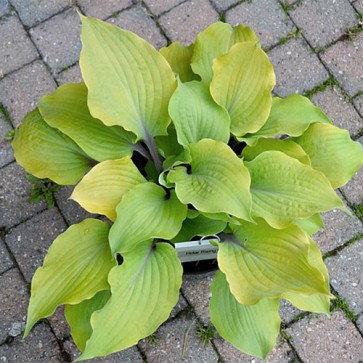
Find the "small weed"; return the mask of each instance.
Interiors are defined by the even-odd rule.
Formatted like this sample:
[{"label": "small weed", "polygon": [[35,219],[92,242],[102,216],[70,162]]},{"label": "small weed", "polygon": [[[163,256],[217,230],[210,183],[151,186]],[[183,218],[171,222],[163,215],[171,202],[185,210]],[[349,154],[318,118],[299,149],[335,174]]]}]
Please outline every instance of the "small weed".
[{"label": "small weed", "polygon": [[12,141],[15,135],[15,130],[11,130],[9,131],[5,134],[4,139],[6,141]]},{"label": "small weed", "polygon": [[10,116],[6,108],[0,103],[0,113],[4,114],[5,120],[9,125],[12,125]]},{"label": "small weed", "polygon": [[336,299],[332,300],[331,305],[331,310],[334,311],[339,310],[343,311],[348,318],[349,319],[353,322],[356,322],[357,318],[357,315],[353,312],[350,309],[347,302],[342,298],[338,296]]},{"label": "small weed", "polygon": [[225,23],[226,22],[226,18],[225,13],[221,13],[219,16],[219,19],[220,21]]},{"label": "small weed", "polygon": [[355,214],[359,217],[357,218],[363,219],[363,204],[355,204],[357,205],[353,205],[353,207]]},{"label": "small weed", "polygon": [[146,338],[149,344],[155,347],[156,346],[158,342],[158,338],[156,333],[154,333],[150,335]]},{"label": "small weed", "polygon": [[215,334],[215,328],[210,324],[206,325],[208,326],[203,326],[200,322],[200,324],[198,324],[197,333],[198,337],[199,337],[203,344],[208,344],[209,341],[214,338]]}]

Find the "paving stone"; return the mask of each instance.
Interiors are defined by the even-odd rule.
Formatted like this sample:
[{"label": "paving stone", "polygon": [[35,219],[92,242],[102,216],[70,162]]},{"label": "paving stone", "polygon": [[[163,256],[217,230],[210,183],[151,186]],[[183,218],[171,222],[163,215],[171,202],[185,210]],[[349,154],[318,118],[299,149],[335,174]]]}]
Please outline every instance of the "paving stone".
[{"label": "paving stone", "polygon": [[356,322],[358,330],[360,331],[363,336],[363,314],[359,316]]},{"label": "paving stone", "polygon": [[348,102],[338,87],[329,87],[322,92],[318,92],[311,97],[311,101],[325,112],[332,121],[334,125],[347,130],[350,132],[350,135],[354,135],[363,130],[363,120],[350,102]]},{"label": "paving stone", "polygon": [[53,333],[55,334],[56,338],[62,341],[69,337],[70,337],[71,333],[70,332],[70,328],[65,317],[64,312],[64,306],[62,305],[57,308],[53,315],[47,318],[52,328]]},{"label": "paving stone", "polygon": [[104,1],[101,7],[99,3],[93,0],[77,0],[78,5],[84,13],[85,15],[95,17],[99,19],[105,19],[118,12],[132,5],[134,0],[112,0]]},{"label": "paving stone", "polygon": [[65,84],[68,83],[79,83],[83,82],[83,81],[80,68],[78,63],[68,68],[57,75],[56,76],[57,81],[59,85]]},{"label": "paving stone", "polygon": [[24,25],[31,27],[38,23],[63,10],[70,5],[70,1],[68,0],[11,0],[12,3],[15,7]]},{"label": "paving stone", "polygon": [[334,312],[330,318],[320,314],[318,318],[305,318],[293,324],[290,328],[286,329],[287,334],[292,337],[291,343],[297,351],[300,358],[305,362],[318,362],[322,363],[341,362],[347,363],[349,362],[356,363],[363,360],[363,339],[353,324],[346,318],[342,312]]},{"label": "paving stone", "polygon": [[36,326],[28,336],[24,340],[19,337],[15,338],[11,343],[0,346],[0,362],[13,363],[17,363],[21,362],[28,363],[60,363],[65,361],[62,358],[58,343],[48,327],[44,323]]},{"label": "paving stone", "polygon": [[157,16],[173,8],[181,3],[186,0],[144,0],[144,2],[148,7],[153,14]]},{"label": "paving stone", "polygon": [[[70,9],[38,25],[30,30],[30,35],[41,53],[44,60],[50,67],[53,73],[58,73],[64,69],[64,68],[74,64],[78,61],[81,48],[80,34],[81,22],[79,17],[75,9]],[[62,29],[62,36],[60,36],[59,29]]]},{"label": "paving stone", "polygon": [[315,48],[323,47],[339,38],[344,32],[348,28],[354,27],[357,23],[356,14],[353,8],[347,0],[337,0],[333,1],[319,0],[304,0],[289,13],[298,28],[302,29],[305,37],[311,45]]},{"label": "paving stone", "polygon": [[45,202],[29,203],[28,201],[31,185],[26,179],[24,170],[16,163],[12,163],[0,170],[0,228],[9,228],[32,216],[46,207]]},{"label": "paving stone", "polygon": [[55,207],[54,209],[47,210],[41,213],[24,223],[12,229],[6,237],[5,243],[6,242],[15,258],[27,282],[30,283],[34,273],[37,268],[42,265],[45,256],[50,245],[57,236],[67,228],[59,212]]},{"label": "paving stone", "polygon": [[2,239],[0,237],[0,274],[1,274],[12,267],[13,265],[12,259],[11,258]]},{"label": "paving stone", "polygon": [[302,311],[294,307],[289,301],[282,299],[280,299],[280,307],[279,312],[281,319],[282,322],[286,324],[290,323],[293,320],[300,314],[302,313]]},{"label": "paving stone", "polygon": [[256,33],[259,37],[262,45],[265,48],[277,44],[279,40],[287,36],[294,30],[294,26],[290,19],[283,11],[279,3],[275,0],[258,0],[260,1],[244,2],[232,9],[226,12],[226,21],[234,26],[240,23],[250,26]]},{"label": "paving stone", "polygon": [[326,50],[325,52],[321,54],[321,58],[348,94],[348,95],[352,97],[359,92],[363,90],[363,51],[362,53],[363,45],[363,32],[359,32],[355,37],[353,41],[346,40],[337,42]]},{"label": "paving stone", "polygon": [[150,43],[157,49],[166,46],[167,43],[165,37],[163,36],[153,20],[147,13],[145,9],[140,5],[136,5],[136,6],[128,10],[123,11],[116,17],[108,19],[108,22],[113,24],[126,30],[131,31],[135,33],[146,40]]},{"label": "paving stone", "polygon": [[14,160],[13,150],[11,146],[11,141],[5,140],[5,137],[9,131],[13,130],[13,129],[5,119],[0,110],[0,168],[8,164]]},{"label": "paving stone", "polygon": [[14,15],[0,19],[0,77],[10,72],[15,70],[39,57],[36,49],[29,38],[18,18]]},{"label": "paving stone", "polygon": [[190,362],[207,363],[218,362],[218,357],[211,344],[203,344],[197,335],[197,322],[195,316],[190,313],[183,313],[174,320],[163,325],[157,330],[156,335],[157,340],[155,344],[151,344],[146,338],[139,342],[139,346],[146,356],[148,363],[170,362],[168,363]]},{"label": "paving stone", "polygon": [[210,322],[209,305],[210,300],[211,296],[210,287],[212,283],[214,278],[215,272],[211,272],[203,274],[185,274],[183,279],[182,290],[184,295],[188,301],[193,307],[196,314],[201,321],[206,325]]},{"label": "paving stone", "polygon": [[159,22],[172,42],[179,41],[183,44],[186,45],[194,43],[196,35],[212,23],[218,21],[219,16],[210,3],[206,0],[200,0],[196,1],[187,1],[178,6],[159,18]]},{"label": "paving stone", "polygon": [[358,0],[354,2],[353,1],[353,5],[356,10],[360,13],[363,14],[363,0]]},{"label": "paving stone", "polygon": [[51,93],[56,89],[56,84],[41,61],[37,61],[0,80],[0,101],[7,109],[11,117],[14,126],[17,127],[21,122],[25,115],[36,107],[39,98],[45,94]]},{"label": "paving stone", "polygon": [[330,76],[315,54],[313,54],[311,49],[305,41],[300,37],[295,39],[292,39],[286,43],[271,50],[268,54],[270,60],[274,66],[277,82],[274,92],[280,96],[285,97],[290,94],[295,93],[302,93],[313,88],[327,80]]},{"label": "paving stone", "polygon": [[8,5],[10,5],[8,0],[0,0],[0,17],[1,17],[9,13],[10,11],[10,6]]},{"label": "paving stone", "polygon": [[174,318],[182,311],[189,306],[187,302],[181,294],[180,293],[178,302],[177,304],[173,309],[170,314],[170,317],[168,317],[172,319]]},{"label": "paving stone", "polygon": [[363,119],[363,95],[359,95],[361,96],[354,98],[353,102],[356,107],[358,111],[362,117]]},{"label": "paving stone", "polygon": [[239,0],[211,0],[212,4],[214,4],[214,5],[219,12],[225,11],[226,10],[232,6],[239,3],[241,1]]},{"label": "paving stone", "polygon": [[[8,337],[20,335],[25,328],[26,317],[28,300],[29,300],[27,287],[20,274],[17,269],[14,268],[6,272],[0,276],[0,302],[1,300],[0,309],[0,344],[2,344],[6,341]],[[1,353],[0,356],[0,363],[1,359]]]},{"label": "paving stone", "polygon": [[363,313],[363,282],[362,278],[363,274],[363,238],[340,251],[336,256],[329,257],[325,261],[329,271],[330,277],[330,282],[333,287],[338,293],[341,296],[347,301],[351,310],[357,314]]}]

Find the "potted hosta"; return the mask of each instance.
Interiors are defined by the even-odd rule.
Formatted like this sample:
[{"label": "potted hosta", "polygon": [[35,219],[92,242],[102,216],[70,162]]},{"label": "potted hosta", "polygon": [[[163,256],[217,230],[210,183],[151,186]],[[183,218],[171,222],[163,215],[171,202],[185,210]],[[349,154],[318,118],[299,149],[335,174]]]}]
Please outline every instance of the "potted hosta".
[{"label": "potted hosta", "polygon": [[153,333],[167,318],[178,300],[183,271],[174,244],[213,235],[219,270],[212,285],[210,306],[211,320],[222,337],[244,352],[264,359],[274,345],[280,328],[279,301],[284,298],[300,309],[329,315],[330,295],[327,268],[311,235],[322,227],[320,212],[345,207],[334,189],[346,184],[363,162],[363,153],[360,144],[351,140],[347,131],[335,127],[324,113],[306,98],[295,94],[283,99],[270,95],[275,83],[274,69],[251,28],[240,25],[234,28],[220,22],[211,25],[197,36],[195,44],[187,47],[175,42],[159,51],[134,34],[93,18],[82,17],[80,65],[84,83],[61,85],[54,93],[41,98],[37,108],[28,114],[16,132],[13,143],[16,159],[28,172],[39,178],[48,178],[61,185],[75,185],[72,198],[88,211],[105,216],[111,222],[90,218],[71,226],[54,241],[43,263],[33,277],[25,336],[38,320],[52,315],[59,305],[65,305],[65,313],[74,340],[82,353],[78,360],[102,356],[127,348]]}]

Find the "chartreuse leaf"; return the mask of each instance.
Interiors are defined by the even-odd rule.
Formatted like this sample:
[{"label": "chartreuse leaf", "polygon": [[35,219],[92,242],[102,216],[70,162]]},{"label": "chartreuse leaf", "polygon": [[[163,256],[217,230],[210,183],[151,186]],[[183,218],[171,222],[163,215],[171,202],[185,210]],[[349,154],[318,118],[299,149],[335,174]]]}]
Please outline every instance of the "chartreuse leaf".
[{"label": "chartreuse leaf", "polygon": [[175,74],[179,76],[179,77],[182,82],[186,82],[199,79],[199,76],[194,73],[191,67],[191,59],[193,54],[194,44],[187,46],[182,46],[180,42],[172,42],[169,46],[161,48],[159,51],[168,62],[172,69]]},{"label": "chartreuse leaf", "polygon": [[252,146],[247,146],[243,149],[242,154],[244,160],[249,161],[253,160],[258,155],[265,151],[269,151],[273,150],[282,152],[289,156],[298,160],[302,163],[307,165],[311,165],[309,157],[301,146],[296,143],[290,139],[278,140],[280,139],[259,139],[256,145]]},{"label": "chartreuse leaf", "polygon": [[257,42],[252,41],[235,44],[230,50],[228,54],[218,56],[213,63],[214,76],[210,86],[212,96],[217,103],[227,109],[231,119],[231,132],[236,136],[242,136],[246,134],[255,132],[263,126],[269,116],[272,100],[271,91],[275,84],[275,76],[273,68],[266,54],[262,51]]},{"label": "chartreuse leaf", "polygon": [[276,340],[279,333],[281,320],[278,312],[279,308],[279,300],[266,298],[261,300],[254,305],[243,305],[239,303],[231,293],[225,276],[222,272],[218,271],[211,286],[212,297],[209,306],[212,322],[221,336],[240,350],[251,355],[264,359],[276,343]]},{"label": "chartreuse leaf", "polygon": [[344,130],[329,124],[316,123],[310,126],[308,130],[301,136],[295,140],[306,152],[310,157],[312,167],[324,173],[332,184],[333,188],[337,188],[346,184],[350,179],[359,169],[363,162],[363,150],[360,143],[352,141],[347,130]]},{"label": "chartreuse leaf", "polygon": [[181,154],[183,151],[183,147],[179,144],[177,140],[177,136],[175,128],[173,124],[170,124],[167,131],[168,131],[168,135],[164,136],[155,137],[155,143],[158,151],[164,158],[165,159]]},{"label": "chartreuse leaf", "polygon": [[209,85],[213,77],[213,60],[220,55],[228,52],[235,43],[247,41],[253,41],[257,43],[259,39],[251,28],[243,25],[239,25],[234,28],[232,28],[229,24],[221,22],[216,22],[207,27],[207,28],[197,35],[193,56],[191,62],[191,66],[194,72],[200,75],[205,84]]},{"label": "chartreuse leaf", "polygon": [[134,345],[141,339],[153,333],[161,323],[167,319],[172,309],[177,304],[182,278],[182,269],[181,264],[177,257],[175,249],[168,243],[158,243],[153,246],[151,242],[137,246],[132,252],[123,254],[124,260],[123,264],[112,269],[109,276],[112,295],[104,308],[94,313],[91,318],[93,332],[82,355],[78,360],[83,360],[112,353]]},{"label": "chartreuse leaf", "polygon": [[317,213],[306,219],[297,219],[293,222],[297,225],[303,230],[310,235],[314,234],[320,230],[324,227],[324,223],[320,214],[318,213]]},{"label": "chartreuse leaf", "polygon": [[303,164],[279,151],[267,151],[262,153],[249,163],[248,166],[251,176],[252,210],[253,215],[264,218],[273,228],[285,228],[295,220],[300,219],[307,218],[318,212],[327,211],[331,209],[344,206],[338,195],[334,191],[325,175],[309,166]]},{"label": "chartreuse leaf", "polygon": [[177,134],[179,144],[186,146],[187,144],[195,143],[204,138],[208,138],[227,143],[230,136],[230,119],[227,111],[222,107],[215,103],[209,92],[209,88],[201,82],[195,81],[185,83],[179,82],[178,86],[171,99],[169,105],[169,113],[174,123]]},{"label": "chartreuse leaf", "polygon": [[170,195],[168,196],[162,187],[150,182],[137,185],[126,194],[125,194],[116,209],[117,217],[110,231],[110,243],[112,251],[122,253],[132,250],[139,243],[152,238],[160,238],[169,240],[177,235],[187,214],[187,206],[181,203],[178,199],[174,190],[170,190]]},{"label": "chartreuse leaf", "polygon": [[293,94],[283,99],[278,97],[273,98],[271,110],[269,117],[263,127],[255,133],[251,135],[246,135],[241,139],[250,145],[255,144],[258,139],[262,137],[264,138],[273,137],[276,135],[282,135],[299,136],[303,134],[310,124],[318,122],[321,123],[332,123],[320,108],[316,107],[309,99],[303,96],[295,94]]},{"label": "chartreuse leaf", "polygon": [[112,159],[116,159],[132,154],[133,148],[132,140],[135,136],[118,126],[107,127],[104,123],[92,117],[88,110],[87,101],[87,87],[82,83],[78,84],[66,84],[61,86],[52,94],[42,97],[39,103],[39,111],[49,126],[57,128],[63,133],[70,137],[74,141],[94,160],[101,161]]},{"label": "chartreuse leaf", "polygon": [[240,304],[255,304],[265,298],[280,298],[284,292],[292,292],[310,295],[318,293],[329,295],[329,290],[325,285],[325,280],[323,275],[315,265],[309,261],[309,236],[296,226],[293,225],[285,229],[278,230],[271,227],[261,219],[257,219],[257,224],[242,221],[240,226],[231,225],[234,234],[226,234],[222,236],[222,242],[218,244],[219,248],[217,257],[220,270],[225,274],[232,293]]},{"label": "chartreuse leaf", "polygon": [[93,162],[75,142],[58,130],[47,125],[37,109],[27,114],[22,123],[16,131],[12,144],[15,157],[18,163],[31,174],[39,178],[48,178],[61,185],[71,185],[76,184],[86,171],[89,169]]},{"label": "chartreuse leaf", "polygon": [[221,142],[208,139],[204,139],[196,143],[188,146],[191,156],[191,171],[189,174],[186,166],[178,166],[169,172],[168,177],[169,182],[175,183],[175,190],[178,197],[183,204],[191,204],[198,210],[202,212],[213,213],[224,212],[246,220],[251,220],[250,211],[251,211],[250,182],[250,177],[247,169],[244,165],[242,160],[238,158],[229,146]]},{"label": "chartreuse leaf", "polygon": [[90,322],[91,316],[93,312],[99,310],[104,307],[104,306],[111,296],[111,292],[109,290],[105,290],[99,292],[94,296],[90,299],[82,301],[78,304],[65,306],[65,316],[68,323],[70,325],[72,337],[77,346],[80,351],[83,351],[86,345],[87,340],[89,339],[92,334],[92,327]]},{"label": "chartreuse leaf", "polygon": [[78,202],[83,208],[92,213],[96,213],[105,215],[113,222],[116,218],[116,208],[124,194],[125,194],[135,186],[146,181],[133,162],[130,157],[126,157],[116,160],[104,161],[92,168],[90,172],[86,174],[80,182],[75,188],[70,198]]},{"label": "chartreuse leaf", "polygon": [[36,271],[32,280],[31,295],[28,311],[28,317],[25,335],[27,335],[36,322],[40,319],[52,315],[57,307],[64,304],[76,304],[92,297],[99,291],[109,288],[107,277],[110,269],[116,265],[116,261],[112,257],[108,242],[109,227],[107,223],[94,219],[86,219],[80,223],[73,225],[57,237],[49,249],[42,266]]},{"label": "chartreuse leaf", "polygon": [[139,139],[147,140],[150,136],[166,135],[166,130],[170,121],[168,113],[168,102],[176,87],[175,77],[169,65],[162,55],[158,52],[147,42],[133,33],[121,29],[112,25],[90,17],[81,16],[82,23],[81,38],[83,46],[80,57],[80,65],[83,78],[88,89],[88,104],[91,114],[109,126],[118,125],[129,131],[133,132]]}]

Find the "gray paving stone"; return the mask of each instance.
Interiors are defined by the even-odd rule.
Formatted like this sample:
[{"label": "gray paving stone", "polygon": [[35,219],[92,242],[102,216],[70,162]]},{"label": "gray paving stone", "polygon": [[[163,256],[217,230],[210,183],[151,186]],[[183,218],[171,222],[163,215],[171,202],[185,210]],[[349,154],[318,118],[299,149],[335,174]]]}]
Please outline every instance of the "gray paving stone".
[{"label": "gray paving stone", "polygon": [[12,3],[15,7],[24,25],[31,27],[38,23],[63,10],[70,5],[70,1],[68,0],[11,0]]},{"label": "gray paving stone", "polygon": [[279,312],[281,319],[282,322],[286,324],[290,323],[293,320],[299,315],[302,311],[294,307],[289,301],[282,299],[280,299],[280,307]]},{"label": "gray paving stone", "polygon": [[0,237],[0,274],[1,274],[12,267],[13,267],[13,263],[11,258],[8,252],[3,240]]},{"label": "gray paving stone", "polygon": [[362,117],[363,119],[363,95],[361,95],[359,96],[355,98],[354,98],[353,102],[358,111]]},{"label": "gray paving stone", "polygon": [[0,0],[0,17],[1,17],[9,13],[10,11],[10,6],[8,5],[10,5],[8,0]]},{"label": "gray paving stone", "polygon": [[8,164],[14,160],[13,150],[11,146],[11,142],[7,140],[5,140],[5,137],[9,131],[13,130],[13,129],[5,119],[0,110],[0,168],[7,164]]},{"label": "gray paving stone", "polygon": [[190,313],[183,313],[174,320],[163,325],[157,330],[156,334],[157,344],[152,344],[146,339],[140,340],[139,346],[146,356],[147,362],[151,363],[168,362],[172,363],[187,362],[209,363],[218,362],[218,357],[211,344],[203,344],[197,335],[197,321],[194,315]]},{"label": "gray paving stone", "polygon": [[319,0],[304,0],[289,13],[296,25],[303,30],[303,34],[311,45],[315,48],[323,47],[339,38],[344,32],[348,28],[354,27],[357,23],[356,13],[350,3],[346,0],[337,0],[333,1]]},{"label": "gray paving stone", "polygon": [[363,283],[362,279],[363,273],[363,239],[360,240],[345,248],[336,255],[328,258],[325,261],[329,271],[330,277],[330,282],[333,287],[338,293],[341,296],[347,301],[351,310],[357,314],[363,313]]},{"label": "gray paving stone", "polygon": [[0,101],[7,109],[11,117],[14,126],[17,127],[21,122],[25,115],[36,107],[39,98],[45,94],[51,93],[56,89],[56,84],[41,61],[37,61],[25,67],[24,67],[1,80],[0,81]]},{"label": "gray paving stone", "polygon": [[99,19],[105,19],[111,16],[115,13],[120,11],[132,5],[134,0],[110,0],[102,2],[102,6],[97,2],[93,0],[78,0],[77,2],[80,8],[84,13],[85,15],[95,17]]},{"label": "gray paving stone", "polygon": [[46,207],[45,202],[29,203],[28,201],[31,185],[26,179],[24,170],[16,163],[13,163],[1,169],[0,170],[0,228],[9,228],[32,216]]},{"label": "gray paving stone", "polygon": [[239,3],[241,1],[239,0],[211,0],[212,4],[214,4],[214,5],[219,12],[225,11],[226,10],[232,6]]},{"label": "gray paving stone", "polygon": [[187,302],[181,294],[180,293],[179,299],[177,304],[173,309],[170,314],[170,317],[168,318],[172,319],[175,318],[178,314],[189,306]]},{"label": "gray paving stone", "polygon": [[30,283],[36,269],[41,265],[49,247],[55,238],[67,228],[61,216],[56,208],[47,210],[37,215],[26,222],[12,229],[6,237],[5,241],[15,258],[27,282]]},{"label": "gray paving stone", "polygon": [[187,1],[178,6],[159,18],[159,23],[164,30],[171,41],[179,41],[185,45],[194,43],[196,35],[212,23],[218,21],[219,16],[208,0],[199,0],[197,1]]},{"label": "gray paving stone", "polygon": [[[14,268],[6,272],[0,276],[0,302],[1,300],[0,309],[0,344],[2,344],[6,341],[8,337],[13,336],[21,335],[25,327],[28,300],[29,300],[27,287],[20,274],[17,269]],[[1,353],[0,355],[0,362],[1,360]]]},{"label": "gray paving stone", "polygon": [[144,0],[144,2],[148,7],[153,14],[157,16],[173,8],[181,3],[186,0]]},{"label": "gray paving stone", "polygon": [[358,330],[360,331],[363,336],[363,314],[359,316],[356,322]]},{"label": "gray paving stone", "polygon": [[234,26],[240,23],[250,26],[256,33],[259,37],[262,45],[265,48],[277,44],[279,40],[287,36],[294,30],[294,26],[290,19],[283,11],[279,3],[275,0],[258,0],[260,1],[244,2],[230,10],[226,12],[226,20]]},{"label": "gray paving stone", "polygon": [[23,339],[20,337],[15,338],[11,343],[0,346],[0,362],[13,363],[59,363],[64,362],[57,342],[50,330],[45,324],[40,324],[34,328],[27,338]]},{"label": "gray paving stone", "polygon": [[71,333],[70,332],[70,328],[65,317],[64,312],[64,307],[63,305],[58,307],[53,315],[47,318],[47,319],[50,324],[52,328],[53,333],[55,334],[56,338],[62,341],[69,337],[70,337]]},{"label": "gray paving stone", "polygon": [[36,49],[29,38],[18,18],[14,15],[0,19],[0,77],[10,72],[15,70],[39,57]]},{"label": "gray paving stone", "polygon": [[332,120],[333,124],[341,128],[346,129],[350,132],[350,135],[354,135],[358,133],[363,130],[363,120],[360,116],[356,111],[352,104],[348,101],[346,99],[338,87],[329,87],[322,92],[315,94],[310,98],[312,102],[323,110],[328,116]]},{"label": "gray paving stone", "polygon": [[[53,73],[58,73],[66,67],[70,66],[78,61],[81,48],[80,33],[81,23],[78,15],[75,9],[70,9],[38,25],[30,30],[30,34],[42,55],[43,59],[50,67]],[[62,29],[62,36],[60,36],[60,29]]]},{"label": "gray paving stone", "polygon": [[337,42],[326,50],[325,52],[321,54],[321,58],[348,94],[348,95],[352,97],[359,92],[363,90],[363,51],[362,53],[363,45],[363,32],[359,32],[355,37],[353,41],[346,40]]},{"label": "gray paving stone", "polygon": [[158,49],[167,45],[165,37],[163,36],[153,20],[147,13],[145,9],[141,5],[137,5],[134,7],[129,9],[122,12],[116,17],[109,19],[108,22],[113,24],[126,30],[131,31],[135,33],[146,40]]},{"label": "gray paving stone", "polygon": [[356,10],[360,13],[363,14],[363,0],[358,0],[354,2],[353,1],[353,5]]},{"label": "gray paving stone", "polygon": [[363,339],[353,324],[345,316],[342,312],[334,312],[330,318],[320,314],[318,318],[305,318],[295,323],[286,330],[287,334],[292,337],[291,343],[297,351],[300,358],[305,362],[312,362],[329,363],[333,362],[356,363],[363,359]]},{"label": "gray paving stone", "polygon": [[56,79],[59,85],[60,85],[68,83],[78,83],[83,82],[83,81],[79,65],[78,63],[66,69],[60,73],[56,75]]},{"label": "gray paving stone", "polygon": [[270,60],[274,66],[277,82],[274,92],[283,97],[293,93],[297,93],[301,94],[305,91],[312,89],[325,81],[329,78],[329,74],[308,45],[300,36],[299,38],[292,39],[286,43],[271,50],[268,54]]}]

